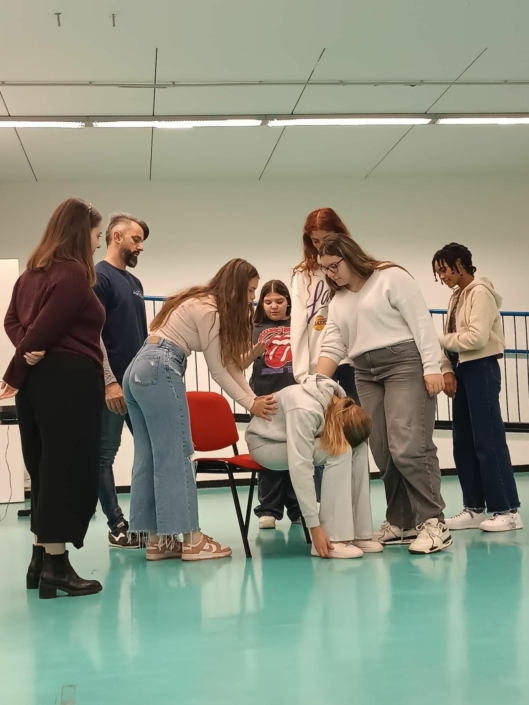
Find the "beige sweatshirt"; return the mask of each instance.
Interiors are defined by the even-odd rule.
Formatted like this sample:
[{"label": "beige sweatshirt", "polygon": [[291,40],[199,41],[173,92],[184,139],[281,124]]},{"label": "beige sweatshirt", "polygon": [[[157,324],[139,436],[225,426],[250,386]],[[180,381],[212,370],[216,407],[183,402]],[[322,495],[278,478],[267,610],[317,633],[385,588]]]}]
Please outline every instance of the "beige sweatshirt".
[{"label": "beige sweatshirt", "polygon": [[206,299],[188,299],[172,312],[164,325],[150,333],[167,339],[183,350],[187,357],[194,351],[199,351],[203,352],[212,378],[232,399],[249,411],[252,407],[256,396],[249,386],[243,374],[234,363],[227,364],[225,368],[222,363],[219,333],[219,317],[214,301]]},{"label": "beige sweatshirt", "polygon": [[[505,348],[505,341],[499,309],[502,303],[502,298],[498,295],[490,281],[485,278],[476,278],[460,293],[458,288],[454,291],[449,306],[446,321],[445,333],[441,339],[443,349],[442,372],[446,373],[454,370],[444,351],[458,352],[460,363],[502,354]],[[456,316],[456,333],[446,333],[454,304],[457,305]]]}]

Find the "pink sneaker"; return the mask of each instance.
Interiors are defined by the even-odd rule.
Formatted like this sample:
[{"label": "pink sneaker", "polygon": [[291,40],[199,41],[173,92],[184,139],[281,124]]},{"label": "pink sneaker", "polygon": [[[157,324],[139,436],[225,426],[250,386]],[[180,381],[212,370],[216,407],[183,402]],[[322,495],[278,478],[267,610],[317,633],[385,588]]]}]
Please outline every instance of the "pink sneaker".
[{"label": "pink sneaker", "polygon": [[227,547],[222,547],[221,544],[215,541],[209,536],[202,534],[198,542],[194,544],[183,542],[182,561],[194,561],[214,559],[225,558],[231,556],[232,552],[231,548]]},{"label": "pink sneaker", "polygon": [[168,559],[180,559],[182,556],[182,543],[175,537],[168,536],[170,537],[159,537],[157,543],[147,543],[146,558],[149,561],[156,561]]}]

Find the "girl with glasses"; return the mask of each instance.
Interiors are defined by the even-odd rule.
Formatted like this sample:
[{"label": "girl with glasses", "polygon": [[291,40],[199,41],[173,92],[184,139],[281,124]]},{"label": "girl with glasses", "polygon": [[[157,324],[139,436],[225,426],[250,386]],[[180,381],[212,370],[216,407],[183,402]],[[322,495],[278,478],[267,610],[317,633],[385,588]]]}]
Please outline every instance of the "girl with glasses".
[{"label": "girl with glasses", "polygon": [[444,503],[440,492],[441,476],[433,436],[435,417],[435,397],[443,388],[440,346],[430,314],[418,286],[407,271],[392,262],[378,261],[366,254],[356,242],[340,233],[326,238],[320,251],[321,262],[333,295],[317,372],[331,376],[342,359],[347,358],[353,361],[362,406],[372,418],[371,448],[385,485],[387,504],[387,519],[375,536],[384,545],[408,543],[410,553],[433,553],[447,548],[453,542],[443,516]]}]

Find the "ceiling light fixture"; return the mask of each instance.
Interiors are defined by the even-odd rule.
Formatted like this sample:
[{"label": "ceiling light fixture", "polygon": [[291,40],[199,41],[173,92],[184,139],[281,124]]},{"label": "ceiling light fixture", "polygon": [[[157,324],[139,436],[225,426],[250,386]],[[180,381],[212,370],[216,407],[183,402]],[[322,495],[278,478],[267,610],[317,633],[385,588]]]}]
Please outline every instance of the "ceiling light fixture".
[{"label": "ceiling light fixture", "polygon": [[94,121],[93,126],[99,128],[146,128],[169,129],[190,129],[196,127],[257,127],[262,125],[262,120],[258,119],[228,119],[224,120],[125,120],[103,121]]},{"label": "ceiling light fixture", "polygon": [[268,127],[314,126],[388,126],[411,125],[424,125],[432,123],[432,118],[408,117],[351,117],[337,118],[329,117],[327,118],[307,118],[275,119],[269,120]]},{"label": "ceiling light fixture", "polygon": [[85,128],[85,122],[58,121],[26,120],[6,120],[0,119],[0,128],[15,128],[19,129],[28,128],[53,128],[74,129]]},{"label": "ceiling light fixture", "polygon": [[529,125],[529,117],[525,116],[510,117],[504,116],[489,116],[487,117],[455,117],[439,118],[435,124],[444,125],[518,125]]}]

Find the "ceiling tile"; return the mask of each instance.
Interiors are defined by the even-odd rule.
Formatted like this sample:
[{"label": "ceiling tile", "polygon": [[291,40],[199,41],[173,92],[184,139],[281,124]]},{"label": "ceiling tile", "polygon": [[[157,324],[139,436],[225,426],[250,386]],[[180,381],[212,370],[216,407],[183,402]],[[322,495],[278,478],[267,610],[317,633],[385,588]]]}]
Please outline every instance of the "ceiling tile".
[{"label": "ceiling tile", "polygon": [[291,113],[301,93],[303,87],[295,86],[263,86],[241,87],[228,86],[222,87],[169,88],[157,91],[156,100],[156,115],[215,115],[246,114],[255,115],[277,113]]},{"label": "ceiling tile", "polygon": [[336,113],[425,112],[440,94],[440,88],[436,86],[415,87],[391,86],[308,86],[296,108],[296,113]]},{"label": "ceiling tile", "polygon": [[33,115],[48,116],[73,115],[85,116],[104,115],[152,115],[153,97],[153,89],[138,89],[102,87],[6,87],[1,88],[5,101],[12,115],[29,116]]},{"label": "ceiling tile", "polygon": [[434,107],[434,111],[439,113],[484,112],[529,112],[529,86],[459,86],[455,85],[449,89]]},{"label": "ceiling tile", "polygon": [[0,181],[10,181],[14,182],[25,181],[34,181],[34,177],[23,150],[17,137],[15,130],[10,128],[2,128],[0,131]]},{"label": "ceiling tile", "polygon": [[197,128],[189,130],[155,130],[153,149],[153,180],[164,180],[194,178],[241,178],[258,179],[270,155],[279,135],[269,128]]},{"label": "ceiling tile", "polygon": [[[264,174],[264,179],[297,177],[303,179],[327,177],[336,178],[365,176],[409,128],[395,127],[292,127],[285,129],[283,136]],[[276,132],[276,128],[267,128]]]},{"label": "ceiling tile", "polygon": [[482,175],[514,173],[529,173],[529,126],[510,126],[506,127],[490,126],[471,127],[465,126],[439,126],[414,127],[408,134],[377,168],[371,178],[400,175],[420,175],[473,174]]},{"label": "ceiling tile", "polygon": [[86,181],[90,180],[105,181],[120,181],[149,180],[151,129],[70,129],[25,129],[20,131],[23,143],[39,181]]}]

